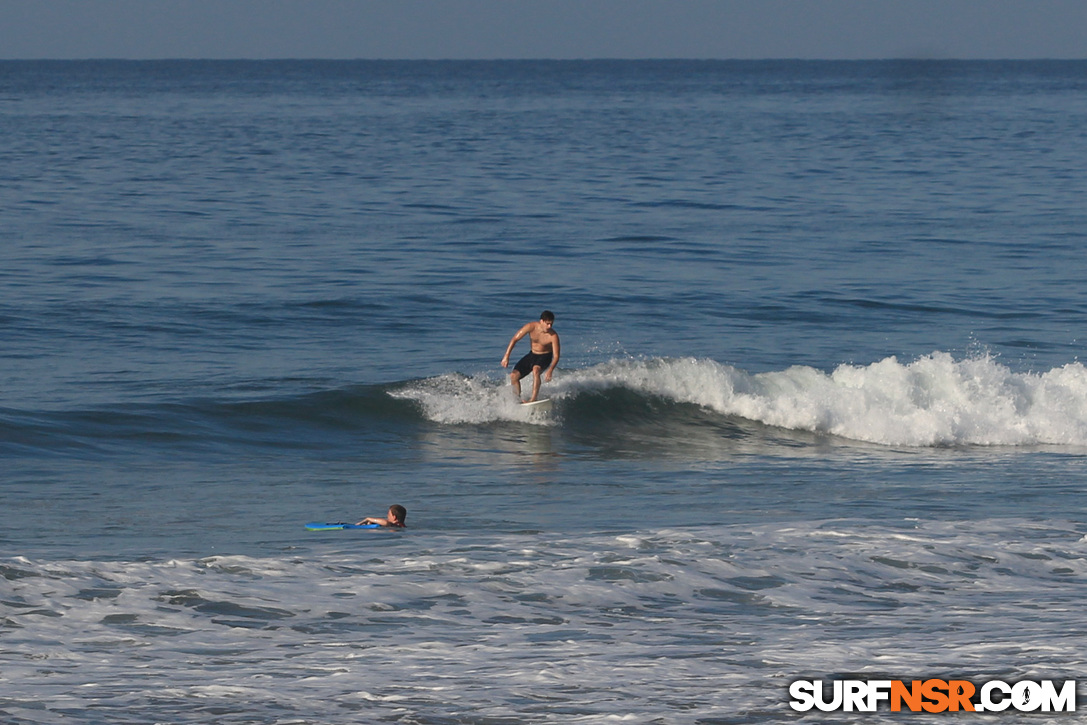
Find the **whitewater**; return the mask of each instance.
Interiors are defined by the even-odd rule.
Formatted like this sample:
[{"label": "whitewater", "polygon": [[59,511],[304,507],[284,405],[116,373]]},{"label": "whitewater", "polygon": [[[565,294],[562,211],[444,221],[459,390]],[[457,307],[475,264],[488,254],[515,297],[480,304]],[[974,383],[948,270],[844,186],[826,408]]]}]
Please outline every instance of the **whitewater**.
[{"label": "whitewater", "polygon": [[[573,401],[583,395],[633,394],[664,403],[663,417],[682,405],[696,406],[718,414],[771,426],[890,446],[1082,446],[1087,444],[1087,371],[1078,361],[1042,373],[1014,372],[989,356],[957,360],[947,353],[936,352],[905,364],[892,357],[864,366],[842,364],[828,373],[804,365],[778,371],[752,374],[712,360],[694,359],[617,360],[563,373],[546,390],[560,404],[555,415],[562,416],[562,401]],[[405,385],[389,394],[417,401],[431,421],[453,424],[527,419],[505,386],[488,377],[449,375]],[[539,422],[557,424],[555,419]]]}]

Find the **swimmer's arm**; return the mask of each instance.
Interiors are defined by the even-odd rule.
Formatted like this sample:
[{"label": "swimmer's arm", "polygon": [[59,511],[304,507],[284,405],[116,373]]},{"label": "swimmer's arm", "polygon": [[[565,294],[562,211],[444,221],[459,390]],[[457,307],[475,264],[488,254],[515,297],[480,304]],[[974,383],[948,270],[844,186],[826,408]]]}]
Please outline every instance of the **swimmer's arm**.
[{"label": "swimmer's arm", "polygon": [[390,525],[388,520],[384,518],[372,517],[368,517],[356,523],[356,525],[360,525],[375,524],[382,526],[388,526]]}]

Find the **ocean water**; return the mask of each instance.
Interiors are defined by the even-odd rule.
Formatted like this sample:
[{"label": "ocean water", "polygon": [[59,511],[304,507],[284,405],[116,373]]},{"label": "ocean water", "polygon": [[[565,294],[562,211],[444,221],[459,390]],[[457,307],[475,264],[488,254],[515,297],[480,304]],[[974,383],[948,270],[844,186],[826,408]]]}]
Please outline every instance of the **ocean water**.
[{"label": "ocean water", "polygon": [[[794,679],[1076,679],[1087,653],[1087,370],[1086,366],[1087,62],[238,62],[0,62],[0,721],[13,724],[603,723],[944,722],[946,715],[793,712],[787,688]],[[530,416],[515,403],[499,360],[513,332],[551,308],[563,344],[548,416]],[[382,515],[392,502],[407,506],[407,531],[307,532],[304,523]],[[1075,715],[1036,713],[1030,722],[1071,722]]]}]

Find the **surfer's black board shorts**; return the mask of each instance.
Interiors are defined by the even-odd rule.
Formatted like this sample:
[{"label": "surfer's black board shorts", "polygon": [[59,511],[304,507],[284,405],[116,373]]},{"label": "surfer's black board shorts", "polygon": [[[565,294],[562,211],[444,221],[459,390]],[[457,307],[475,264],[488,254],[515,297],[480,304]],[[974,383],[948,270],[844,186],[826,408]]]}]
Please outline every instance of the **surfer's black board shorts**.
[{"label": "surfer's black board shorts", "polygon": [[540,354],[530,353],[521,358],[515,366],[514,370],[518,372],[522,378],[531,375],[534,367],[539,365],[542,371],[550,366],[553,356],[551,352]]}]

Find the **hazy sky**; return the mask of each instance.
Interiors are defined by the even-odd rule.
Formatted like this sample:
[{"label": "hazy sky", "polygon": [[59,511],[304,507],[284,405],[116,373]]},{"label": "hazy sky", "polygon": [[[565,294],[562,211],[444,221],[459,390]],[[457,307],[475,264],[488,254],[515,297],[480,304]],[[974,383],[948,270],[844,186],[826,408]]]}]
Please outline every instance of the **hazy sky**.
[{"label": "hazy sky", "polygon": [[1087,58],[1087,0],[0,0],[0,59],[45,58],[603,58]]}]

